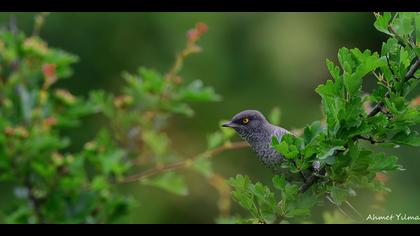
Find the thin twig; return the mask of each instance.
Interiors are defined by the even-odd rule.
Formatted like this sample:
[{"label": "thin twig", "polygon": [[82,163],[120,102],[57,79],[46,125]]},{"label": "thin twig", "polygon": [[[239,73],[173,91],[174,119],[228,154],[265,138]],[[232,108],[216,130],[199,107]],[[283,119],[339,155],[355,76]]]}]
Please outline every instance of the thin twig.
[{"label": "thin twig", "polygon": [[371,137],[366,137],[359,135],[355,137],[357,138],[357,139],[369,141],[371,144],[381,143],[383,141],[380,141],[376,140]]},{"label": "thin twig", "polygon": [[349,203],[351,202],[345,201],[346,205],[347,205],[357,214],[360,219],[363,219],[363,217],[359,211],[351,204]]},{"label": "thin twig", "polygon": [[352,220],[353,220],[341,207],[337,204],[328,196],[326,197],[330,202],[330,203],[334,205],[344,216]]},{"label": "thin twig", "polygon": [[319,178],[319,175],[324,175],[326,171],[325,167],[317,172],[314,172],[308,177],[306,182],[299,188],[299,191],[302,193],[306,192]]},{"label": "thin twig", "polygon": [[189,55],[200,52],[201,48],[195,44],[207,31],[207,26],[203,23],[197,23],[195,27],[188,32],[187,37],[188,39],[186,47],[179,53],[176,56],[175,62],[166,75],[164,79],[164,87],[160,97],[160,99],[165,99],[168,95],[170,86],[177,82],[178,74],[182,68],[184,61]]},{"label": "thin twig", "polygon": [[186,160],[173,163],[165,166],[157,167],[150,169],[138,174],[133,175],[126,177],[122,180],[117,181],[116,183],[121,184],[136,182],[155,175],[171,171],[178,170],[185,168],[189,166],[191,162],[198,158],[203,156],[207,158],[213,157],[223,152],[228,150],[241,149],[249,146],[249,144],[243,141],[240,142],[228,143],[214,149],[206,151],[197,155],[192,158]]}]

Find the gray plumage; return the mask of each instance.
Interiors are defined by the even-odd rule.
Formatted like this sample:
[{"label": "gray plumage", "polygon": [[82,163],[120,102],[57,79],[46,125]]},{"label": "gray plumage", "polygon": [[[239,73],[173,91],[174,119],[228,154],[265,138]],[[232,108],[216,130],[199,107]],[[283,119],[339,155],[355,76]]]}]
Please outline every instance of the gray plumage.
[{"label": "gray plumage", "polygon": [[237,114],[232,118],[230,122],[223,124],[223,127],[229,127],[234,129],[240,136],[243,139],[249,143],[251,147],[257,154],[260,160],[263,164],[276,172],[280,171],[279,170],[279,165],[285,158],[275,150],[272,146],[272,137],[275,136],[280,140],[283,135],[291,132],[283,128],[270,124],[266,119],[259,111],[253,110],[246,110]]}]

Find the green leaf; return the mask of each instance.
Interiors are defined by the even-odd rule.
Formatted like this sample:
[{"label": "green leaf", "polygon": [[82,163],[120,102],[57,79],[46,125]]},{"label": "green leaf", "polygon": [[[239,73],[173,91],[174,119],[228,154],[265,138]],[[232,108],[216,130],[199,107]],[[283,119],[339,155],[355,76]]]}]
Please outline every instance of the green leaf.
[{"label": "green leaf", "polygon": [[389,23],[392,17],[391,13],[387,12],[386,12],[382,15],[378,13],[375,13],[376,20],[374,23],[375,28],[380,31],[389,35],[393,35],[389,32],[388,27]]},{"label": "green leaf", "polygon": [[56,172],[55,171],[55,167],[51,165],[45,165],[44,163],[38,162],[32,162],[31,164],[31,168],[37,173],[41,176],[45,178],[52,178]]},{"label": "green leaf", "polygon": [[[415,21],[415,31],[416,35],[415,33],[416,39],[416,45],[420,45],[418,44],[420,41],[420,14],[416,14]],[[420,47],[416,47],[416,54],[418,58],[420,55]]]},{"label": "green leaf", "polygon": [[382,43],[381,55],[384,56],[386,56],[390,54],[393,55],[397,54],[400,48],[400,46],[397,39],[393,38],[389,38],[386,42]]},{"label": "green leaf", "polygon": [[207,178],[212,176],[213,175],[212,164],[210,160],[205,156],[200,156],[193,161],[192,168]]},{"label": "green leaf", "polygon": [[358,78],[362,78],[368,74],[369,73],[382,66],[386,66],[387,64],[385,58],[380,58],[378,53],[377,52],[371,53],[371,51],[370,50],[366,50],[362,53],[359,49],[356,48],[351,50],[351,52],[358,64],[356,69],[355,72],[354,77]]},{"label": "green leaf", "polygon": [[141,80],[139,81],[142,89],[145,91],[149,91],[158,94],[162,92],[164,88],[165,81],[162,75],[158,72],[154,70],[143,67],[140,67],[138,71]]},{"label": "green leaf", "polygon": [[273,185],[276,189],[277,189],[281,191],[281,195],[283,200],[285,201],[289,201],[295,199],[296,195],[297,195],[299,190],[297,185],[291,184],[287,182],[284,176],[277,175],[272,179]]},{"label": "green leaf", "polygon": [[356,145],[352,145],[349,150],[349,154],[352,160],[350,167],[353,172],[361,176],[366,175],[370,164],[371,164],[372,160],[372,152],[370,151],[360,151]]},{"label": "green leaf", "polygon": [[224,140],[224,136],[223,133],[219,132],[215,132],[209,135],[208,134],[207,141],[207,145],[209,149],[212,149],[217,147],[223,144]]},{"label": "green leaf", "polygon": [[108,175],[112,173],[118,176],[122,176],[125,171],[129,168],[129,166],[125,161],[124,163],[123,159],[126,155],[126,151],[121,149],[112,149],[111,151],[101,155],[101,160],[102,168],[105,174]]},{"label": "green leaf", "polygon": [[258,208],[256,206],[253,195],[250,191],[251,188],[252,190],[252,185],[248,176],[238,175],[236,177],[232,178],[229,179],[229,183],[234,189],[233,194],[232,192],[233,199],[237,202],[244,208],[248,210],[253,216],[258,218],[259,216]]},{"label": "green leaf", "polygon": [[333,185],[331,188],[331,193],[330,195],[335,204],[340,205],[341,205],[343,201],[345,201],[348,196],[349,196],[349,192],[347,190],[337,186]]},{"label": "green leaf", "polygon": [[285,157],[289,159],[292,159],[299,155],[300,151],[303,147],[303,143],[302,139],[293,135],[289,133],[281,136],[281,140],[280,144],[279,141],[276,137],[272,137],[272,146],[281,154]]},{"label": "green leaf", "polygon": [[280,190],[284,190],[286,186],[287,183],[285,177],[281,175],[277,175],[272,178],[273,185],[276,189]]},{"label": "green leaf", "polygon": [[47,55],[45,57],[45,61],[44,63],[52,64],[56,65],[55,74],[58,78],[67,78],[71,76],[72,74],[72,70],[70,66],[70,65],[75,63],[79,61],[79,58],[75,55],[66,52],[59,49],[51,49],[51,47],[48,51]]},{"label": "green leaf", "polygon": [[339,50],[338,57],[341,65],[343,69],[343,82],[347,92],[349,96],[358,96],[360,92],[363,80],[362,80],[365,75],[379,67],[386,65],[386,61],[378,56],[377,52],[372,54],[370,50],[366,50],[362,53],[359,49],[355,48],[350,50],[346,48],[342,48]]},{"label": "green leaf", "polygon": [[153,152],[156,156],[161,156],[167,153],[168,151],[169,143],[169,139],[166,134],[167,133],[158,133],[150,130],[146,130],[142,133],[142,137],[144,141]]},{"label": "green leaf", "polygon": [[180,175],[173,172],[168,172],[153,178],[149,178],[142,181],[141,184],[157,187],[165,190],[172,193],[182,196],[184,196],[188,195],[188,189],[185,182],[183,177]]},{"label": "green leaf", "polygon": [[341,79],[340,72],[340,68],[338,66],[334,65],[334,63],[328,59],[326,61],[327,67],[331,75],[336,81],[340,81]]},{"label": "green leaf", "polygon": [[372,157],[372,161],[369,167],[369,170],[378,172],[381,171],[385,171],[400,170],[402,169],[400,165],[396,164],[398,163],[398,158],[395,156],[385,156],[385,154],[384,153],[380,153],[373,156]]},{"label": "green leaf", "polygon": [[233,187],[240,190],[247,190],[251,182],[248,176],[240,175],[235,176],[237,177],[233,177],[228,180],[229,184]]},{"label": "green leaf", "polygon": [[296,146],[287,144],[286,142],[282,141],[282,142],[278,144],[273,146],[278,152],[288,159],[294,159],[299,153],[299,151]]},{"label": "green leaf", "polygon": [[410,66],[411,60],[409,53],[410,52],[404,49],[405,48],[400,48],[399,53],[399,61],[401,68],[403,72],[403,75],[399,78],[404,78],[406,73],[406,68],[408,68]]},{"label": "green leaf", "polygon": [[399,12],[398,15],[394,21],[392,25],[396,33],[397,34],[401,37],[406,38],[414,31],[415,27],[415,18],[417,13],[413,12]]},{"label": "green leaf", "polygon": [[317,158],[321,160],[323,160],[334,155],[336,151],[342,150],[346,150],[345,149],[343,146],[334,146],[334,147],[327,149],[320,153],[319,153]]},{"label": "green leaf", "polygon": [[340,122],[338,116],[339,113],[342,109],[344,105],[344,101],[341,97],[341,92],[330,79],[325,85],[321,85],[316,88],[316,92],[321,96],[322,100],[322,106],[324,114],[326,115],[329,135],[335,136],[338,131],[340,127]]},{"label": "green leaf", "polygon": [[271,222],[275,219],[276,211],[276,201],[274,195],[269,188],[261,183],[252,184],[247,176],[238,175],[234,178],[230,178],[229,183],[234,187],[233,196],[234,200],[238,202],[241,206],[248,210],[253,216],[261,221],[267,222]]},{"label": "green leaf", "polygon": [[407,136],[403,135],[399,135],[394,137],[393,140],[393,142],[398,144],[409,145],[415,147],[419,147],[420,145],[420,137],[416,132]]},{"label": "green leaf", "polygon": [[342,47],[344,48],[340,48],[338,52],[338,59],[343,70],[343,74],[346,75],[352,74],[354,69],[356,66],[356,62],[353,58],[353,56],[351,52],[348,48]]},{"label": "green leaf", "polygon": [[274,220],[275,219],[275,215],[276,201],[274,195],[268,187],[260,183],[256,183],[253,188],[253,192],[256,198],[259,208],[260,206],[260,211],[261,215],[265,221],[270,222]]},{"label": "green leaf", "polygon": [[165,106],[163,107],[165,108],[169,111],[175,113],[181,114],[187,116],[187,117],[191,117],[194,115],[194,111],[188,104],[184,103],[176,102],[172,102],[172,103]]},{"label": "green leaf", "polygon": [[305,127],[303,137],[304,135],[304,144],[307,145],[313,141],[323,130],[323,129],[321,126],[321,125],[320,121],[315,121],[310,125]]},{"label": "green leaf", "polygon": [[103,176],[95,176],[91,184],[91,188],[96,191],[100,191],[106,189],[108,189],[110,186],[109,181]]},{"label": "green leaf", "polygon": [[176,99],[184,101],[195,102],[203,102],[216,101],[220,101],[222,97],[214,92],[213,88],[203,86],[203,82],[200,80],[196,80],[184,87],[180,88],[177,95]]}]

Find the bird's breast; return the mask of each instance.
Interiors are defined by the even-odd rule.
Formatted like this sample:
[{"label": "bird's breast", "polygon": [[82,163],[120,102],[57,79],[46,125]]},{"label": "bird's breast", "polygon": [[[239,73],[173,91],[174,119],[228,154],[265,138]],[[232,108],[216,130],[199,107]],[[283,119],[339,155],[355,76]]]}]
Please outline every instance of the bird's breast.
[{"label": "bird's breast", "polygon": [[280,163],[284,160],[281,154],[280,154],[270,145],[272,144],[267,142],[263,144],[259,143],[257,143],[251,144],[252,149],[255,151],[258,157],[263,164],[271,168],[272,168]]}]

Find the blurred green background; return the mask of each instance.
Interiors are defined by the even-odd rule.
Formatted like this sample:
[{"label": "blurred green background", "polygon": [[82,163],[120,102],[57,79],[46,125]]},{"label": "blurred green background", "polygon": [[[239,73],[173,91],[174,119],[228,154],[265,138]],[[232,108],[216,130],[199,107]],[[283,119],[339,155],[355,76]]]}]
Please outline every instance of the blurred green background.
[{"label": "blurred green background", "polygon": [[[373,27],[374,17],[372,13],[52,13],[47,19],[41,35],[50,45],[78,55],[81,61],[75,66],[73,78],[59,83],[75,94],[86,96],[91,89],[103,89],[117,93],[123,84],[121,76],[122,71],[135,72],[140,65],[166,72],[172,64],[176,53],[184,47],[186,31],[200,21],[209,25],[209,31],[199,43],[204,49],[203,53],[189,57],[181,74],[186,80],[201,79],[206,85],[213,86],[224,99],[217,103],[201,104],[196,108],[196,115],[192,118],[179,117],[170,124],[169,133],[177,152],[182,156],[189,157],[205,149],[207,134],[218,129],[219,120],[231,118],[235,113],[244,109],[258,109],[267,115],[273,107],[278,106],[282,112],[281,125],[288,129],[296,129],[322,117],[320,106],[320,98],[314,91],[317,85],[330,78],[325,65],[326,57],[336,61],[336,53],[340,47],[380,50],[381,43],[386,37]],[[191,194],[186,197],[179,197],[154,188],[143,187],[133,184],[122,186],[120,191],[134,194],[139,203],[129,216],[121,221],[128,223],[212,223],[218,214],[216,205],[217,191],[204,180],[193,173],[186,172]],[[420,163],[418,149],[403,147],[386,151],[401,156],[401,164],[408,170],[390,175],[389,185],[393,190],[387,197],[383,205],[387,212],[420,215],[420,173],[417,169]],[[214,159],[214,170],[227,178],[239,174],[248,174],[253,181],[270,183],[271,173],[261,165],[249,149],[224,153]],[[78,149],[82,143],[92,138],[103,122],[92,116],[81,127],[67,132],[75,141],[71,148]],[[6,27],[11,16],[15,16],[19,27],[29,34],[32,30],[34,13],[0,13],[0,27]],[[373,193],[362,192],[351,202],[364,214],[371,213],[367,207],[373,202]],[[7,186],[0,185],[0,205],[7,205],[13,190]],[[320,220],[321,211],[333,208],[329,205],[315,209],[315,221]],[[241,208],[234,204],[232,214],[242,214]],[[369,87],[375,83],[371,80],[366,82]]]}]

